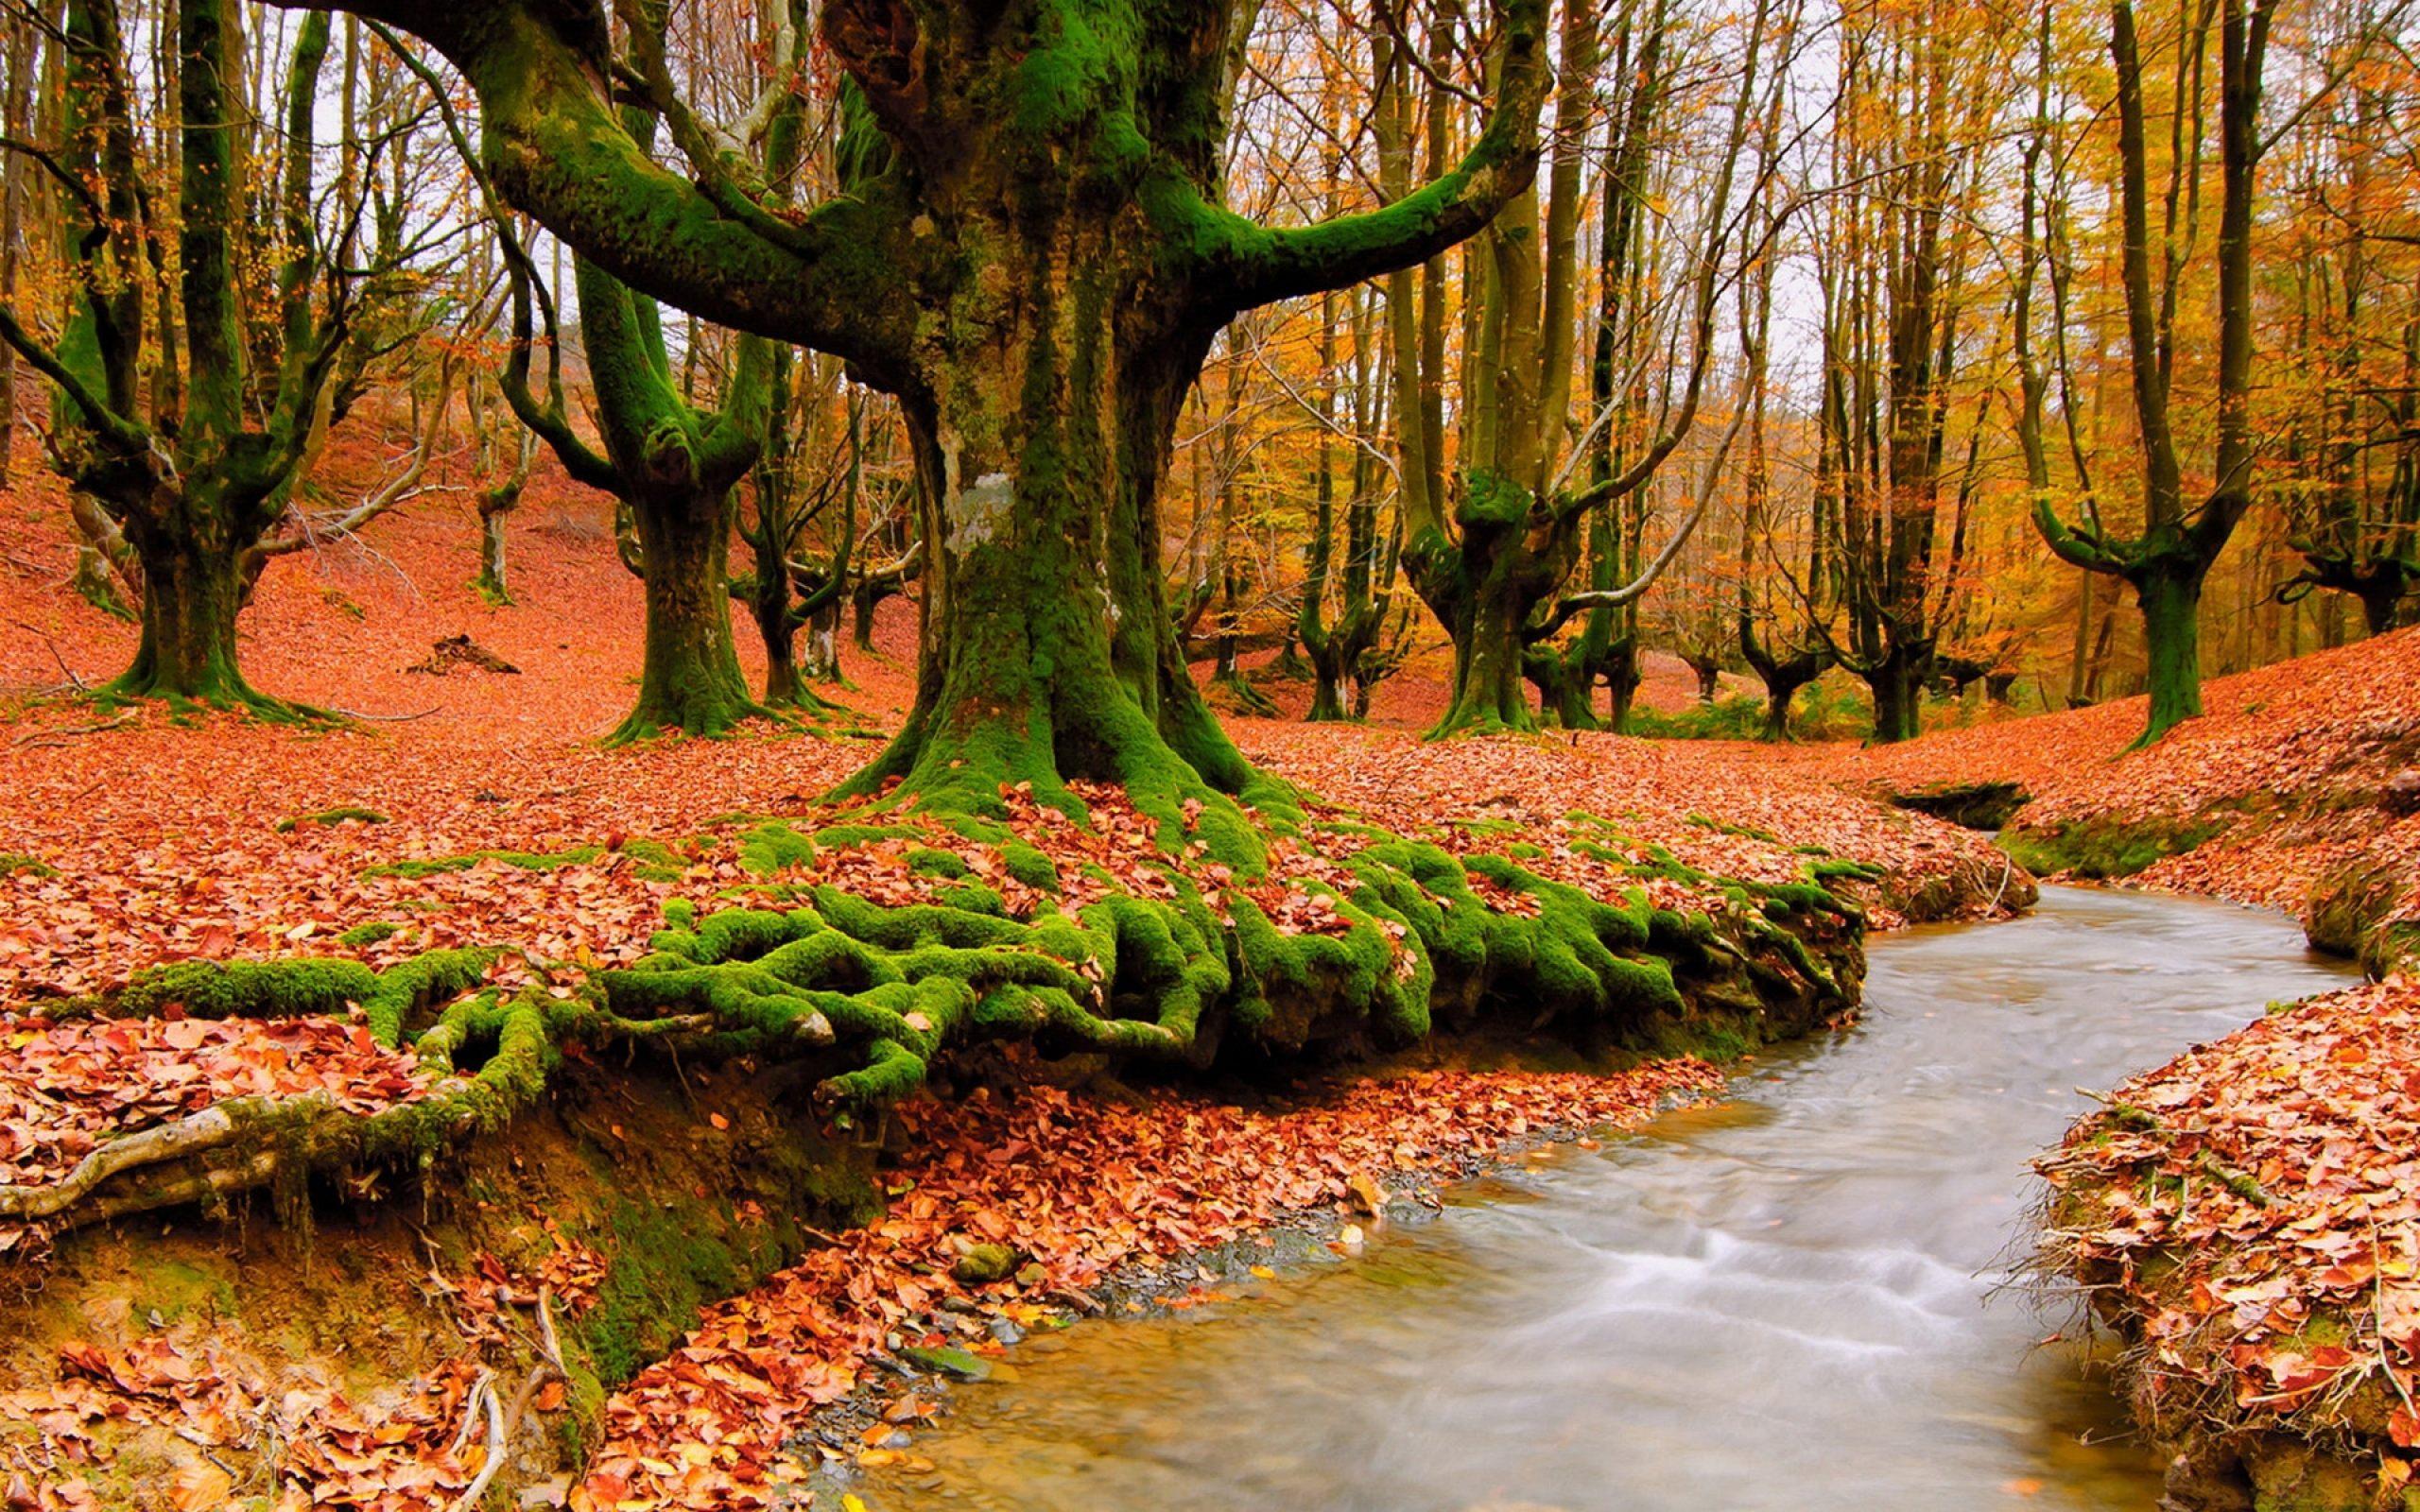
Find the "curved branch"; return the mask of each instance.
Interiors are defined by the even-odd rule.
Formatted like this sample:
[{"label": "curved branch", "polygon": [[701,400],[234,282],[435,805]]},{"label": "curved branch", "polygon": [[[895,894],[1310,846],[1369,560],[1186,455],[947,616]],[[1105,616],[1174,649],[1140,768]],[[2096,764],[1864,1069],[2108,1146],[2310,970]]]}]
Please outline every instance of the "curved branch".
[{"label": "curved branch", "polygon": [[338,8],[389,24],[434,45],[466,77],[481,102],[484,163],[506,198],[536,218],[620,283],[716,323],[824,350],[878,375],[897,376],[908,359],[914,317],[902,272],[910,263],[905,218],[863,198],[831,200],[796,219],[779,242],[769,239],[756,215],[736,218],[711,193],[656,163],[626,129],[613,104],[609,43],[597,8],[541,0],[458,7],[422,0],[350,0]]},{"label": "curved branch", "polygon": [[1475,235],[1532,182],[1540,152],[1536,128],[1548,79],[1544,43],[1547,11],[1547,0],[1504,0],[1502,54],[1494,107],[1478,140],[1451,171],[1391,205],[1293,229],[1270,229],[1202,199],[1191,185],[1167,180],[1145,189],[1141,198],[1147,214],[1184,242],[1199,248],[1200,302],[1219,318],[1284,299],[1341,287],[1422,262]]},{"label": "curved branch", "polygon": [[22,355],[28,364],[58,387],[84,416],[88,423],[116,447],[134,454],[149,450],[151,434],[145,427],[117,414],[21,324],[11,307],[0,303],[0,340]]},{"label": "curved branch", "polygon": [[2123,576],[2132,565],[2126,546],[2088,527],[2070,527],[2060,516],[2047,496],[2036,496],[2031,516],[2035,526],[2056,557],[2071,565],[2098,574]]}]

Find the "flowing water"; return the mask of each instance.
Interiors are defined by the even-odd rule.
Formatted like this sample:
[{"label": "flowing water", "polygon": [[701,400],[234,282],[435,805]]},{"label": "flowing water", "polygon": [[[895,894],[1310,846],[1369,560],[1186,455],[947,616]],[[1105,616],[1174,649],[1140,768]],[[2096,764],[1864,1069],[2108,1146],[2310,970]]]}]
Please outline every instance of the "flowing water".
[{"label": "flowing water", "polygon": [[2056,1140],[2083,1105],[2078,1087],[2101,1088],[2254,1018],[2266,1003],[2345,984],[2347,971],[2310,954],[2286,919],[2213,903],[2134,893],[2052,888],[2034,916],[2014,923],[1934,928],[1876,941],[1861,1027],[1760,1061],[1722,1107],[1674,1115],[1594,1153],[1568,1146],[1458,1193],[1441,1222],[1377,1234],[1361,1260],[1255,1284],[1234,1303],[1149,1321],[1082,1325],[1014,1350],[1019,1381],[957,1389],[943,1420],[910,1450],[934,1466],[871,1481],[860,1492],[875,1512],[947,1507],[1023,1512],[1713,1512],[1717,1509],[1886,1512],[2024,1505],[2149,1512],[2157,1470],[2067,1347],[2035,1348],[2059,1324],[1999,1285],[2024,1250],[2031,1155]]}]

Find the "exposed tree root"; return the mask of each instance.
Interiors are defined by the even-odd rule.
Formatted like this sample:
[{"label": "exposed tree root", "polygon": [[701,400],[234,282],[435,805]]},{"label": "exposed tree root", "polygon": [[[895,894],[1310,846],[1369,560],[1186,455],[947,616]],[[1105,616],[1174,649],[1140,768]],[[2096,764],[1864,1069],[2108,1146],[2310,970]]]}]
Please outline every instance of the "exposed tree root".
[{"label": "exposed tree root", "polygon": [[379,971],[343,958],[173,964],[141,973],[97,1011],[207,1018],[352,1015],[382,1046],[412,1052],[431,1079],[423,1095],[365,1116],[320,1096],[234,1099],[102,1146],[55,1185],[0,1188],[0,1217],[60,1228],[135,1211],[378,1166],[420,1166],[534,1101],[565,1051],[617,1042],[698,1057],[803,1059],[819,1078],[817,1103],[846,1123],[915,1093],[954,1048],[1028,1041],[1048,1054],[1100,1053],[1130,1068],[1238,1070],[1403,1046],[1488,1019],[1597,1047],[1731,1054],[1852,1009],[1862,967],[1862,916],[1824,884],[1851,874],[1811,864],[1802,884],[1772,885],[1708,877],[1585,815],[1495,852],[1462,831],[1420,840],[1330,817],[1294,834],[1254,833],[1248,870],[1217,859],[1251,811],[1183,801],[1166,822],[1116,792],[1079,783],[1064,791],[1092,827],[1005,789],[995,816],[938,815],[893,801],[813,833],[766,822],[739,836],[740,855],[775,906],[734,906],[704,914],[675,899],[646,956],[563,991],[486,986],[494,951],[434,950]]}]

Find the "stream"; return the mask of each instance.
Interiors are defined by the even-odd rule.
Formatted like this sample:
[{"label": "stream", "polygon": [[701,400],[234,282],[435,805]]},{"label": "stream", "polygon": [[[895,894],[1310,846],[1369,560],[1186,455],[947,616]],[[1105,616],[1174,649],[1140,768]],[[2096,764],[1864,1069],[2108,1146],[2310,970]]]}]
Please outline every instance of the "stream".
[{"label": "stream", "polygon": [[2035,1347],[2064,1322],[2001,1284],[2025,1255],[2031,1156],[2055,1141],[2095,1090],[2244,1023],[2268,1003],[2349,984],[2350,969],[2309,954],[2288,919],[2200,900],[2048,886],[2036,915],[2011,923],[1932,927],[1875,940],[1860,1026],[1756,1061],[1722,1106],[1674,1114],[1594,1152],[1564,1145],[1454,1193],[1441,1221],[1376,1231],[1361,1259],[1250,1283],[1234,1302],[1149,1320],[1078,1326],[1011,1350],[1019,1380],[961,1388],[910,1452],[932,1467],[880,1471],[859,1490],[873,1512],[949,1507],[1013,1512],[1691,1512],[1748,1508],[1882,1512],[2023,1505],[2150,1512],[2159,1469],[2070,1346]]}]

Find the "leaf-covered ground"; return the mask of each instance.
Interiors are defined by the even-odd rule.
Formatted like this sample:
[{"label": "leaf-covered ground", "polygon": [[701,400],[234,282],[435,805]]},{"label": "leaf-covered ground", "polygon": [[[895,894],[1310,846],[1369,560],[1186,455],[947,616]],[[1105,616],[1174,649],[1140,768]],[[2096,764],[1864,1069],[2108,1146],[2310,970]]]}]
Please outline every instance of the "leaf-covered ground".
[{"label": "leaf-covered ground", "polygon": [[[2024,836],[2081,858],[2119,859],[2141,884],[2221,897],[2312,918],[2314,892],[2324,896],[2347,875],[2377,875],[2379,895],[2367,905],[2377,921],[2420,920],[2420,815],[2399,805],[2390,790],[2420,762],[2420,627],[2208,682],[2204,689],[2207,716],[2181,725],[2152,748],[2129,750],[2144,718],[2144,699],[2131,698],[2081,710],[1936,731],[1904,746],[1865,749],[1833,747],[1779,753],[1774,759],[1858,785],[1902,793],[1933,784],[2014,780],[2032,796],[2013,821]],[[2135,832],[2093,836],[2094,825]]]},{"label": "leaf-covered ground", "polygon": [[2046,1226],[2045,1263],[2086,1287],[2134,1351],[2130,1376],[2138,1413],[2175,1440],[2281,1430],[2337,1445],[2387,1494],[2402,1491],[2420,1453],[2420,985],[2400,977],[2281,1007],[2245,1028],[2126,1083],[2037,1165],[2053,1188]]}]

